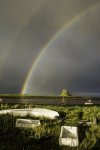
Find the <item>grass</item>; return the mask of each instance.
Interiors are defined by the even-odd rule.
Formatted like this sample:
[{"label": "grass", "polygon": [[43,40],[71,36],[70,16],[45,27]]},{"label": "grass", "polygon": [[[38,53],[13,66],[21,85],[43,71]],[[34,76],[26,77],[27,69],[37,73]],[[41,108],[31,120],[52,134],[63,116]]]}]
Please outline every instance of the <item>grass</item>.
[{"label": "grass", "polygon": [[[63,96],[59,95],[58,96],[54,95],[56,96],[52,95],[45,95],[47,96],[42,95],[38,95],[26,94],[0,94],[0,98],[8,98],[6,99],[13,98],[44,98],[42,99],[46,98],[50,99],[49,98],[51,99],[54,98],[62,98]],[[70,95],[68,96],[64,96],[65,98],[70,98],[68,99],[72,98],[70,99],[74,98],[72,99],[76,98],[80,98],[78,99],[82,98],[80,99],[84,98],[82,99],[92,98],[89,96],[84,96],[86,97],[82,96]]]},{"label": "grass", "polygon": [[[84,120],[93,121],[97,116],[99,119],[98,124],[94,125],[95,124],[90,125],[89,127],[84,125],[79,128],[79,132],[80,144],[78,149],[81,150],[88,150],[86,149],[99,150],[100,148],[100,107],[95,106],[87,107],[81,107],[77,106],[73,107],[61,106],[38,105],[29,104],[25,105],[19,105],[21,104],[15,105],[11,105],[13,104],[8,105],[4,104],[0,109],[4,109],[15,108],[28,108],[39,107],[51,109],[59,112],[61,121],[56,121],[40,118],[41,122],[41,126],[31,129],[16,128],[15,124],[18,117],[14,117],[13,115],[1,115],[0,118],[0,150],[33,150],[31,149],[39,150],[43,149],[44,150],[48,150],[46,149],[53,150],[74,150],[78,148],[65,147],[59,146],[59,142],[60,128],[63,125],[77,125],[77,123],[80,119],[86,121]],[[30,118],[35,119],[29,116],[23,117],[24,118]]]}]

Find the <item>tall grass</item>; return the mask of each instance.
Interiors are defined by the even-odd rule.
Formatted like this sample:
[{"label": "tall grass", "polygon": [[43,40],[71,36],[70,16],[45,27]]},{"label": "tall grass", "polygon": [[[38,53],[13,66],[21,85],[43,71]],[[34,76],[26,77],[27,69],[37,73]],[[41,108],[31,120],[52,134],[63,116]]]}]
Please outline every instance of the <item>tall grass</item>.
[{"label": "tall grass", "polygon": [[[61,125],[74,125],[78,126],[78,124],[76,124],[80,121],[80,117],[82,121],[90,121],[92,122],[96,117],[100,117],[100,107],[93,106],[91,107],[78,107],[80,106],[71,107],[63,106],[35,105],[31,104],[33,105],[8,105],[0,107],[1,111],[2,109],[17,108],[28,108],[39,107],[51,109],[59,112],[60,116],[60,120],[55,121],[42,118],[40,118],[41,122],[41,126],[34,128],[26,129],[28,128],[16,128],[15,123],[16,123],[16,119],[21,117],[16,117],[12,115],[6,114],[8,115],[0,115],[0,150],[33,150],[31,149],[39,150],[43,149],[43,150],[47,149],[52,150],[63,150],[68,149],[66,150],[74,149],[72,150],[77,149],[77,148],[59,146],[59,141],[60,129]],[[95,150],[93,149],[99,150],[100,148],[100,125],[99,123],[97,124],[92,124],[89,126],[84,126],[80,128],[79,136],[80,138],[80,146],[79,144],[78,150]],[[30,118],[34,119],[34,117],[30,116],[22,117],[24,118]]]}]

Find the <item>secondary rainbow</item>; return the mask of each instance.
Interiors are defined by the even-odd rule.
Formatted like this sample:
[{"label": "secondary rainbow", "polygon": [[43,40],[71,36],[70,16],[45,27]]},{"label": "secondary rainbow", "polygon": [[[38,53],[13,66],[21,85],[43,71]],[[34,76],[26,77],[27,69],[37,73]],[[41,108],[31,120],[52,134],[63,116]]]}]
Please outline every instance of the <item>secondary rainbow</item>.
[{"label": "secondary rainbow", "polygon": [[0,70],[3,64],[4,65],[6,62],[7,58],[10,54],[10,53],[12,50],[12,48],[15,42],[16,42],[19,35],[22,31],[30,22],[33,17],[37,12],[38,11],[40,10],[40,5],[41,7],[42,3],[46,1],[46,0],[43,1],[38,3],[38,4],[35,8],[30,16],[23,21],[25,22],[22,22],[22,23],[13,36],[7,45],[3,54],[2,55],[2,63],[0,63]]}]

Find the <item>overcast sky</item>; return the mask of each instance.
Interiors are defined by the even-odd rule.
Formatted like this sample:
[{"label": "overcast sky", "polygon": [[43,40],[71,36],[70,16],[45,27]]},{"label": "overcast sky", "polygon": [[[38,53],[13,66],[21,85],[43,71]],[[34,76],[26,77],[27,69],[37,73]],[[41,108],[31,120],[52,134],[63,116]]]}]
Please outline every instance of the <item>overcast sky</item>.
[{"label": "overcast sky", "polygon": [[[20,93],[22,90],[25,82],[27,83],[23,93],[39,94],[42,95],[59,95],[60,91],[64,88],[69,90],[74,94],[91,94],[98,95],[100,92],[100,60],[100,1],[98,0],[0,0],[0,93]],[[26,82],[26,78],[29,74],[31,67],[32,69],[31,74]]]}]

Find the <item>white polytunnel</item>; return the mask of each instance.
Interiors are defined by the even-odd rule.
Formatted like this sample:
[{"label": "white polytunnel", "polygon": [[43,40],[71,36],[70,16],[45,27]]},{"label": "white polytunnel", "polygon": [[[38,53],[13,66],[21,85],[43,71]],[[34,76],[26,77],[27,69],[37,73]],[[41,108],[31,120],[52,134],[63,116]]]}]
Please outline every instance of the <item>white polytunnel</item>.
[{"label": "white polytunnel", "polygon": [[41,108],[31,108],[29,109],[16,109],[2,110],[0,111],[0,115],[3,114],[13,114],[15,116],[25,116],[29,115],[35,117],[42,117],[51,119],[55,119],[59,118],[59,113],[55,111],[47,109]]}]

